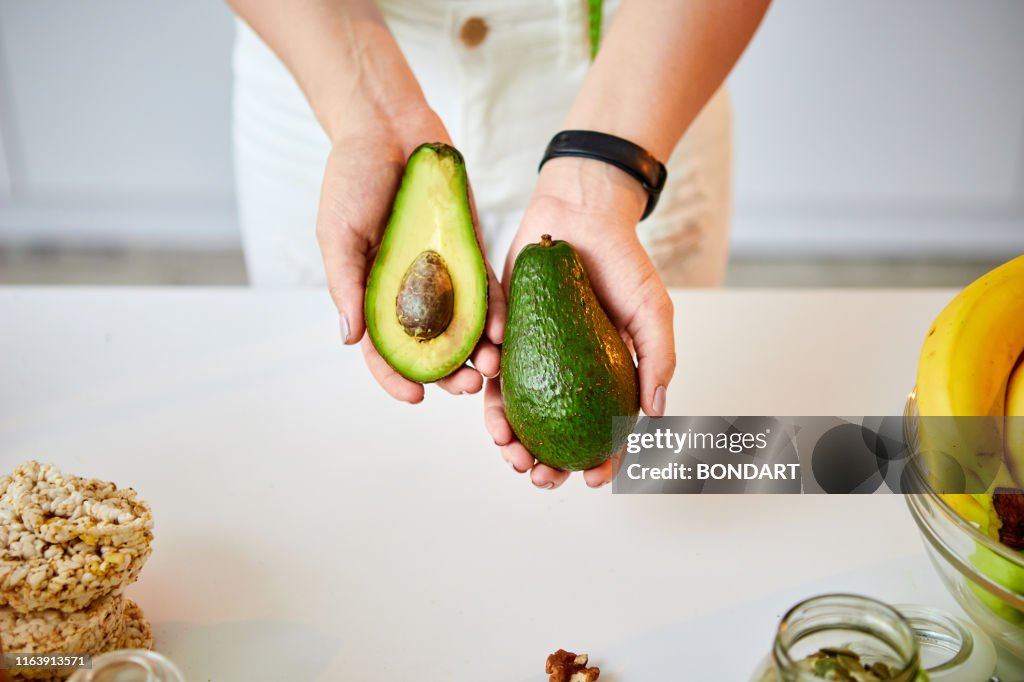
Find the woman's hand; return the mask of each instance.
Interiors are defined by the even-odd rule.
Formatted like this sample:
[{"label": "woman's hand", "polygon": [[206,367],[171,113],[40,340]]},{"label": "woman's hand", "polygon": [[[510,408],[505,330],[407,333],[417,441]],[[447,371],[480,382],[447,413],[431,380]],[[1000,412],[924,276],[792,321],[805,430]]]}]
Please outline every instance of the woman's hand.
[{"label": "woman's hand", "polygon": [[[419,403],[424,397],[424,386],[404,378],[388,365],[376,350],[366,332],[363,312],[366,280],[390,214],[392,202],[401,180],[408,157],[416,147],[425,142],[451,142],[447,132],[435,113],[425,108],[402,116],[395,126],[377,124],[373,129],[343,130],[336,135],[324,174],[316,231],[331,296],[339,313],[342,341],[347,344],[360,343],[367,365],[375,379],[392,396],[408,403]],[[471,358],[473,367],[466,365],[436,383],[451,394],[477,393],[482,389],[484,376],[496,376],[499,370],[499,353],[495,344],[500,343],[504,325],[505,301],[503,293],[489,265],[491,283],[486,331]]]},{"label": "woman's hand", "polygon": [[[573,244],[582,259],[593,287],[606,312],[638,356],[641,406],[646,414],[658,417],[664,413],[666,389],[676,368],[672,302],[654,266],[634,231],[648,196],[634,179],[604,162],[575,158],[556,158],[545,165],[506,262],[502,280],[507,290],[515,257],[526,244],[539,241],[544,233]],[[542,488],[558,488],[570,474],[539,463],[516,438],[506,418],[498,379],[491,379],[485,393],[485,424],[505,460],[519,473],[530,471],[531,482]],[[598,487],[612,480],[613,464],[611,460],[582,474],[588,486]]]},{"label": "woman's hand", "polygon": [[[426,102],[423,92],[374,0],[272,2],[267,0],[229,0],[231,5],[269,45],[292,72],[333,146],[324,173],[316,230],[330,291],[339,314],[342,340],[347,344],[361,343],[366,362],[373,376],[391,396],[414,404],[423,399],[424,386],[401,377],[379,355],[366,335],[363,313],[366,278],[382,236],[409,154],[422,143],[451,141],[442,123]],[[494,343],[500,343],[504,320],[504,298],[492,273],[491,297],[485,335],[471,357],[474,367],[462,367],[437,384],[451,393],[475,393],[483,387],[482,374],[493,377],[499,370],[499,355]]]}]

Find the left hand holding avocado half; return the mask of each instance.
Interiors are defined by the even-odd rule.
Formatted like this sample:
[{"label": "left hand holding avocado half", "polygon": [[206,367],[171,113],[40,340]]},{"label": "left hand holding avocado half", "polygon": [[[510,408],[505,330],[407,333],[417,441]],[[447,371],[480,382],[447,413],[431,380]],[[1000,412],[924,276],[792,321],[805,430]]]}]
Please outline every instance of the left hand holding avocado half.
[{"label": "left hand holding avocado half", "polygon": [[[498,345],[504,328],[504,296],[493,272],[482,258],[465,171],[459,153],[444,142],[421,146],[422,139],[449,140],[441,121],[432,112],[409,122],[404,130],[359,130],[337,139],[326,164],[317,223],[317,235],[327,277],[329,291],[339,313],[342,339],[347,344],[359,343],[372,376],[390,396],[407,403],[418,403],[424,398],[424,383],[435,380],[439,387],[452,394],[477,393],[482,389],[484,376],[496,376],[500,365]],[[433,349],[448,348],[453,357],[468,347],[465,357],[441,359],[442,351],[431,354],[444,371],[419,365],[404,370],[415,378],[404,377],[378,350],[366,329],[375,323],[366,319],[368,276],[376,259],[386,274],[375,281],[399,286],[415,260],[423,251],[433,251],[438,257],[422,258],[407,281],[406,291],[414,293],[438,272],[436,265],[442,262],[452,285],[450,325],[436,333],[428,345]],[[424,246],[405,264],[391,257],[384,268],[380,247],[400,241]],[[477,292],[486,292],[483,301],[466,301],[459,294],[471,280]],[[433,191],[446,190],[448,195],[439,194],[425,207],[425,195],[417,186],[427,182]],[[484,323],[481,329],[468,329],[469,309]],[[412,307],[414,295],[406,298],[406,314],[418,314]],[[468,345],[453,349],[455,335],[461,335]],[[482,262],[484,281],[461,278],[479,276]],[[391,314],[398,314],[394,297],[390,306]],[[423,328],[417,332],[423,338],[433,332]],[[456,223],[440,219],[454,216]]]}]

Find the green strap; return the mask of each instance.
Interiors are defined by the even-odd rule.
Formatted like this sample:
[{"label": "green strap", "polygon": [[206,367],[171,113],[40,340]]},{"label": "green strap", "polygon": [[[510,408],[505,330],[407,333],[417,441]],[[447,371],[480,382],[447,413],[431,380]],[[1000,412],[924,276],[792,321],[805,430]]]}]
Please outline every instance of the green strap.
[{"label": "green strap", "polygon": [[592,61],[596,57],[601,37],[602,11],[602,0],[588,0],[589,12],[589,28],[591,52],[591,57]]}]

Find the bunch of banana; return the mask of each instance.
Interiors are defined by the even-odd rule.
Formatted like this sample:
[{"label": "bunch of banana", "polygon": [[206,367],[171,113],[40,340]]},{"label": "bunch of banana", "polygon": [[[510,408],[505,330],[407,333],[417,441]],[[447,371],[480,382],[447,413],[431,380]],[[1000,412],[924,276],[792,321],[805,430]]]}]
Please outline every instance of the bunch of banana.
[{"label": "bunch of banana", "polygon": [[[956,488],[976,493],[987,493],[999,488],[1024,488],[1024,429],[1020,428],[1021,419],[1004,420],[1007,415],[1024,414],[1024,376],[1011,377],[1024,350],[1024,255],[993,270],[971,284],[952,300],[936,319],[929,330],[919,360],[916,391],[919,445],[934,484],[941,493]],[[953,486],[957,478],[949,475],[951,465],[964,476],[966,487]]]}]

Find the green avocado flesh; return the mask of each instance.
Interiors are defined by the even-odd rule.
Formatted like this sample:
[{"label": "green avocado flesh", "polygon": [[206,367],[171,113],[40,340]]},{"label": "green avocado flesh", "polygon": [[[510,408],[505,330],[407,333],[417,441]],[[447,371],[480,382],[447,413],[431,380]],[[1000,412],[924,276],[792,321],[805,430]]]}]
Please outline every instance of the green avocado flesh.
[{"label": "green avocado flesh", "polygon": [[[635,424],[639,409],[637,370],[629,350],[598,301],[580,259],[571,245],[545,236],[540,243],[526,246],[516,258],[511,278],[508,315],[501,359],[501,385],[506,415],[518,439],[541,462],[562,470],[584,470],[598,465],[619,451]],[[613,430],[614,416],[629,417],[619,421]]]},{"label": "green avocado flesh", "polygon": [[466,361],[482,334],[487,312],[487,272],[477,238],[470,209],[464,160],[459,152],[450,146],[435,143],[422,145],[410,155],[367,285],[364,311],[369,337],[382,357],[402,376],[421,383],[433,382],[453,372]]}]

